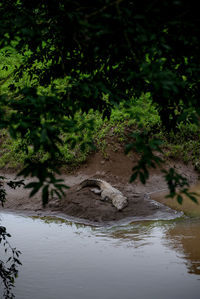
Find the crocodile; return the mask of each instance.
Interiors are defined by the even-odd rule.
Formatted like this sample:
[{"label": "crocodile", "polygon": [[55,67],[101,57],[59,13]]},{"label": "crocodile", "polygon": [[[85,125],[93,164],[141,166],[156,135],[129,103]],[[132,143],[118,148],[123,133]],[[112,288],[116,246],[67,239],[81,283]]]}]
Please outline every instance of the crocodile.
[{"label": "crocodile", "polygon": [[86,179],[80,183],[80,187],[77,189],[80,190],[85,187],[90,186],[98,187],[99,188],[99,192],[95,192],[95,190],[91,190],[93,191],[96,193],[102,194],[101,195],[101,200],[104,201],[111,201],[112,203],[117,209],[119,211],[123,209],[128,205],[128,201],[126,197],[117,189],[111,186],[110,184],[103,180],[99,179]]}]

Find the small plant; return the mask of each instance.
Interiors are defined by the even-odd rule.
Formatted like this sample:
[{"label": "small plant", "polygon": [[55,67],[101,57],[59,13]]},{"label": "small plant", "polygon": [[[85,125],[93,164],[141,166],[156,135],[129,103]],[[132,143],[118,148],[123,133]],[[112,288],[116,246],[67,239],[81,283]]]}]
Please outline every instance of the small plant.
[{"label": "small plant", "polygon": [[2,226],[0,226],[0,245],[3,245],[4,249],[5,255],[9,254],[9,256],[5,261],[1,260],[0,261],[0,279],[2,280],[4,288],[4,298],[7,299],[12,299],[15,297],[13,293],[14,284],[15,280],[18,276],[18,266],[22,264],[21,263],[19,259],[21,252],[15,248],[12,248],[8,240],[11,236],[8,232],[7,234],[6,228]]}]

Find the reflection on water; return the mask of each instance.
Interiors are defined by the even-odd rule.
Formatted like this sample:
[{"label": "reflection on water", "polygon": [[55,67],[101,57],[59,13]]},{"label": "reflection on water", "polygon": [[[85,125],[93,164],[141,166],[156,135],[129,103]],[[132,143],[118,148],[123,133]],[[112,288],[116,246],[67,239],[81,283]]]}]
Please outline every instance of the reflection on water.
[{"label": "reflection on water", "polygon": [[197,223],[194,219],[193,221],[180,223],[167,230],[166,234],[167,242],[168,240],[167,244],[172,248],[175,249],[178,253],[182,253],[186,263],[188,270],[189,273],[194,274],[200,275],[200,228],[199,221],[197,221]]},{"label": "reflection on water", "polygon": [[200,220],[193,221],[189,220],[149,222],[137,222],[130,225],[117,227],[91,227],[59,220],[49,219],[41,219],[16,216],[11,214],[2,214],[2,225],[6,226],[13,236],[12,243],[22,251],[22,258],[23,266],[16,284],[16,299],[66,299],[122,299],[144,299],[148,298],[157,299],[199,299],[200,287],[199,273],[200,257]]},{"label": "reflection on water", "polygon": [[187,215],[191,217],[200,217],[200,180],[196,185],[192,186],[189,188],[190,192],[194,192],[196,194],[195,196],[198,202],[198,204],[197,204],[190,199],[184,195],[182,195],[183,199],[183,203],[181,205],[177,202],[176,198],[166,198],[167,192],[157,192],[151,195],[151,198],[159,202],[163,203],[168,206],[175,210],[184,212]]}]

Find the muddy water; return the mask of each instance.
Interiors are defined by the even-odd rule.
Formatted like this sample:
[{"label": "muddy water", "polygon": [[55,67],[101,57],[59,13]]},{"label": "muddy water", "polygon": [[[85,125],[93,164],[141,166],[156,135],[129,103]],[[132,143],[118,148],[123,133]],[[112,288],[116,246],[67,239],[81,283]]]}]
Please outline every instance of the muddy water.
[{"label": "muddy water", "polygon": [[23,264],[20,270],[20,275],[16,282],[15,294],[17,299],[92,299],[144,299],[148,298],[157,299],[195,299],[200,298],[200,220],[183,219],[167,221],[160,221],[136,222],[126,226],[112,227],[91,227],[58,220],[47,219],[45,220],[14,215],[15,214],[0,214],[1,220],[1,225],[5,225],[12,236],[12,244],[22,251],[21,260]]},{"label": "muddy water", "polygon": [[157,192],[151,195],[151,198],[172,208],[173,209],[184,212],[184,214],[185,214],[192,217],[200,217],[200,180],[198,183],[193,186],[190,187],[190,192],[194,192],[196,194],[195,196],[198,202],[198,204],[197,204],[192,201],[188,197],[184,196],[183,197],[183,202],[181,205],[176,201],[178,200],[174,199],[166,198],[167,192]]}]

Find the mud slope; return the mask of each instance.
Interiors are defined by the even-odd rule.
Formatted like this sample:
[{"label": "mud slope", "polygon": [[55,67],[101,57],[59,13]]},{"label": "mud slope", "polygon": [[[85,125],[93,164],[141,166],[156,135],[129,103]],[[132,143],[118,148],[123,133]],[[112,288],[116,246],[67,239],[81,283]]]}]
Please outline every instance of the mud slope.
[{"label": "mud slope", "polygon": [[[29,198],[27,190],[22,188],[15,190],[7,188],[7,200],[4,209],[19,211],[31,211],[38,214],[44,213],[58,215],[60,214],[72,216],[88,220],[94,222],[102,222],[126,219],[132,220],[140,218],[159,218],[158,211],[162,216],[175,213],[164,206],[156,204],[147,198],[146,193],[154,193],[162,191],[166,189],[166,184],[160,170],[153,170],[146,185],[142,185],[138,180],[130,185],[129,180],[131,174],[131,170],[137,160],[137,156],[125,156],[121,148],[114,152],[111,147],[105,159],[101,153],[96,153],[91,156],[85,164],[78,169],[74,169],[70,173],[65,171],[62,177],[67,185],[71,187],[66,193],[66,197],[61,200],[55,198],[51,200],[47,206],[43,208],[41,202],[41,194],[38,194],[32,198]],[[91,192],[90,188],[85,188],[79,191],[76,190],[80,182],[87,178],[100,178],[108,182],[113,186],[121,191],[128,199],[129,205],[122,211],[118,212],[110,203],[100,201],[100,196]],[[191,184],[197,181],[198,176],[191,165],[187,166],[180,162],[176,162],[170,161],[166,164],[166,167],[175,167],[178,172],[185,175]],[[6,175],[7,179],[13,179],[16,175],[2,170],[0,175]],[[26,180],[28,183],[30,180]]]}]

